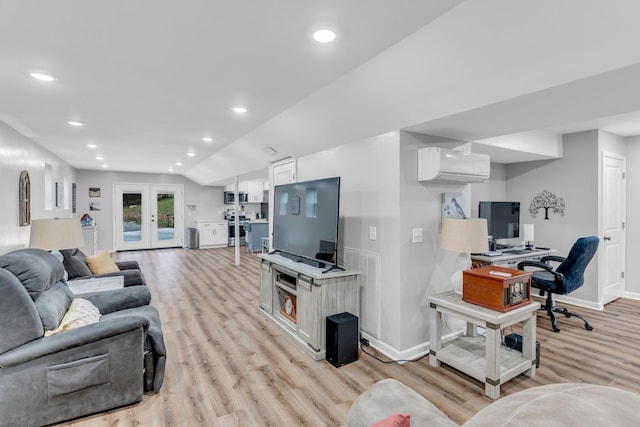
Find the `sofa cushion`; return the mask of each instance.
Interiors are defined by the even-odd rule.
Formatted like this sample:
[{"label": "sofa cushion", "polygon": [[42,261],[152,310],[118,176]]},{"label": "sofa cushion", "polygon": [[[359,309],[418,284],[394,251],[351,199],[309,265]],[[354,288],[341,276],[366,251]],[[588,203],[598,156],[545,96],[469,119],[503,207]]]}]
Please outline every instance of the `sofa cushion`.
[{"label": "sofa cushion", "polygon": [[4,268],[14,274],[23,285],[31,297],[35,301],[41,293],[45,291],[57,282],[63,279],[64,275],[64,268],[61,262],[53,255],[47,251],[41,249],[29,248],[17,250],[0,256],[0,268]]},{"label": "sofa cushion", "polygon": [[119,272],[120,270],[113,260],[111,258],[108,251],[104,250],[93,256],[86,257],[85,261],[87,265],[93,274],[101,274]]},{"label": "sofa cushion", "polygon": [[60,332],[98,322],[100,319],[101,315],[98,309],[88,300],[81,298],[75,298],[56,329],[44,332],[46,337]]},{"label": "sofa cushion", "polygon": [[368,427],[388,416],[400,413],[410,414],[411,424],[416,426],[443,427],[457,427],[457,424],[452,421],[438,408],[415,391],[395,379],[385,379],[375,383],[355,400],[347,416],[347,426],[352,427]]},{"label": "sofa cushion", "polygon": [[73,279],[79,277],[84,277],[93,275],[91,271],[85,262],[86,256],[79,249],[75,248],[76,249],[64,250],[59,251],[63,254],[63,263],[65,268],[68,273],[69,279]]},{"label": "sofa cushion", "polygon": [[69,308],[74,297],[73,294],[66,284],[62,282],[58,282],[42,294],[35,302],[42,324],[45,330],[52,330],[58,327],[63,317]]},{"label": "sofa cushion", "polygon": [[568,427],[599,426],[638,426],[638,409],[640,405],[640,395],[611,387],[584,383],[564,383],[547,385],[531,388],[505,397],[484,408],[465,423],[464,427],[496,426],[507,427],[526,426],[533,427],[550,425]]}]

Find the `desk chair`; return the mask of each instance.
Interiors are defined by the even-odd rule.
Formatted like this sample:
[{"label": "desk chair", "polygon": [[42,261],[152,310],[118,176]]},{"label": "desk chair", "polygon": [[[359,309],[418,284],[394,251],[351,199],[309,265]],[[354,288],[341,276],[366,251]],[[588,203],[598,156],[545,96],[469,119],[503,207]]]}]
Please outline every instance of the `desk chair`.
[{"label": "desk chair", "polygon": [[[563,314],[567,317],[577,317],[583,321],[587,330],[593,330],[592,326],[580,315],[570,312],[564,307],[555,307],[553,300],[553,294],[569,294],[583,285],[584,281],[584,271],[596,252],[599,241],[597,236],[579,238],[574,244],[566,258],[558,256],[546,256],[541,258],[541,262],[531,261],[523,261],[518,264],[518,269],[524,270],[528,267],[534,267],[540,269],[532,271],[531,286],[540,289],[540,296],[547,295],[545,304],[541,306],[541,310],[545,310],[550,318],[554,332],[559,332],[554,312]],[[560,263],[555,270],[549,262],[555,262]]]}]

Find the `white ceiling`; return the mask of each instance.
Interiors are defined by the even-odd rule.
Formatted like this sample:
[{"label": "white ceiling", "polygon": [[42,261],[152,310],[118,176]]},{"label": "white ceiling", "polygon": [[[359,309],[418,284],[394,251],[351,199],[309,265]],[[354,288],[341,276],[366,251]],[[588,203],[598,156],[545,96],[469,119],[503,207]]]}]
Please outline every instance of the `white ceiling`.
[{"label": "white ceiling", "polygon": [[[97,154],[103,155],[111,170],[168,173],[169,167],[201,184],[221,184],[236,175],[254,174],[279,157],[303,155],[401,128],[470,141],[541,128],[563,133],[599,128],[624,136],[640,134],[640,50],[636,47],[640,29],[635,20],[640,12],[640,3],[634,0],[599,2],[578,0],[523,2],[508,0],[465,1],[383,0],[262,0],[200,0],[22,1],[0,0],[0,119],[79,169],[101,169]],[[329,26],[338,34],[335,42],[323,46],[310,39],[312,30]],[[43,70],[59,78],[54,82],[35,81],[27,73]],[[234,105],[245,105],[250,111],[242,116],[231,111]],[[86,123],[77,129],[66,124],[69,119]],[[274,147],[279,153],[269,156],[265,147]],[[204,143],[201,136],[211,136],[215,141]],[[98,145],[95,150],[85,147],[90,141]]]}]

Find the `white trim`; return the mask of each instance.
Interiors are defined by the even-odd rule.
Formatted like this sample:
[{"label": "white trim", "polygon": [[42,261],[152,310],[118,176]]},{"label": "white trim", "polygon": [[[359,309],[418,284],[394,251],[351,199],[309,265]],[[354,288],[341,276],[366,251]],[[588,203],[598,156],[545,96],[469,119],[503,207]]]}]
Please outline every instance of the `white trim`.
[{"label": "white trim", "polygon": [[627,298],[636,300],[640,300],[640,293],[636,292],[625,291],[623,295],[624,298]]}]

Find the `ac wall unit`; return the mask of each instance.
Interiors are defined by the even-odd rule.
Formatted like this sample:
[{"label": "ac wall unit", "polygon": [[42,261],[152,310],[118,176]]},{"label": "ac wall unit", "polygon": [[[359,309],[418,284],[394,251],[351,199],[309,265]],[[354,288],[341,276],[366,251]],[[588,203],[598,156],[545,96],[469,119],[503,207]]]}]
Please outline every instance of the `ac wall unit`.
[{"label": "ac wall unit", "polygon": [[427,147],[418,150],[418,181],[452,182],[459,183],[476,183],[485,181],[490,176],[490,156],[485,154],[473,153],[468,153],[456,150],[452,150],[439,147]]}]

